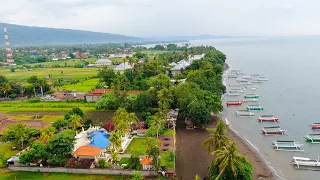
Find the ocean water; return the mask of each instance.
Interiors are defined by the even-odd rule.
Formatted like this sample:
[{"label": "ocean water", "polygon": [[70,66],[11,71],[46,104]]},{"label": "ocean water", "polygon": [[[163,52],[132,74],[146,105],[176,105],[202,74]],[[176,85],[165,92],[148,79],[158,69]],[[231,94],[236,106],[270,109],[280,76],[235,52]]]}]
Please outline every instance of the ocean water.
[{"label": "ocean water", "polygon": [[[267,77],[269,81],[259,85],[256,94],[260,95],[260,105],[264,107],[264,112],[257,111],[255,117],[250,118],[236,117],[234,112],[238,109],[245,109],[245,105],[238,107],[225,107],[224,113],[232,129],[236,130],[241,136],[249,141],[257,150],[279,177],[278,179],[296,179],[307,180],[320,179],[320,171],[300,170],[295,169],[290,162],[293,156],[304,157],[315,159],[320,155],[320,144],[308,144],[303,137],[306,133],[317,133],[317,131],[313,131],[309,125],[315,122],[320,122],[320,106],[318,102],[320,98],[320,37],[288,37],[284,38],[259,38],[237,39],[228,39],[191,41],[191,45],[211,45],[224,52],[227,56],[227,63],[231,65],[231,69],[238,69],[247,74],[258,73]],[[286,135],[282,136],[266,136],[262,135],[261,130],[264,126],[273,125],[275,124],[259,123],[256,119],[262,114],[272,114],[279,117],[279,124],[282,128],[287,130]],[[305,144],[302,148],[305,152],[297,152],[275,151],[272,147],[272,140],[293,140]],[[223,101],[242,99],[243,95],[239,97],[225,97]],[[226,84],[235,84],[234,80],[226,79]],[[247,89],[246,93],[251,93]]]}]

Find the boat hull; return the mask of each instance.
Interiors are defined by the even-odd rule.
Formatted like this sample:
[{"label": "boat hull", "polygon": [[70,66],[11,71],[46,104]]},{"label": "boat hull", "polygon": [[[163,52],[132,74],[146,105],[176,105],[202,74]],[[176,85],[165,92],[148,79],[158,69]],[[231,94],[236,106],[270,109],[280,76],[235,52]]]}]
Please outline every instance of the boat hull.
[{"label": "boat hull", "polygon": [[227,104],[226,102],[227,106],[238,106],[242,105],[242,102],[233,102],[235,103],[231,102],[227,102]]},{"label": "boat hull", "polygon": [[266,135],[283,135],[285,131],[282,131],[270,132],[262,130],[263,134]]},{"label": "boat hull", "polygon": [[260,117],[258,118],[259,122],[278,122],[279,118],[273,117],[268,118],[266,117]]},{"label": "boat hull", "polygon": [[244,98],[247,99],[258,99],[260,97],[257,95],[245,95]]},{"label": "boat hull", "polygon": [[247,107],[247,110],[264,110],[264,108],[262,107]]},{"label": "boat hull", "polygon": [[312,129],[320,129],[320,125],[312,125]]}]

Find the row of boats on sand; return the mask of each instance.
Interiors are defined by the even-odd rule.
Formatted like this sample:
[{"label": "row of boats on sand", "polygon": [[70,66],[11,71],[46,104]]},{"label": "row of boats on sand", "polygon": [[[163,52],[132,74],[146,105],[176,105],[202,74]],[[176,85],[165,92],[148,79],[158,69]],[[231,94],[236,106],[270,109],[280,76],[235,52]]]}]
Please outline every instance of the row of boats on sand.
[{"label": "row of boats on sand", "polygon": [[[226,105],[229,107],[234,106],[241,106],[248,103],[252,103],[253,104],[246,105],[244,109],[240,109],[236,111],[236,117],[254,117],[255,115],[254,111],[263,111],[264,107],[260,106],[259,101],[260,96],[256,94],[244,94],[246,89],[253,91],[258,89],[257,85],[269,80],[267,78],[262,76],[258,74],[250,74],[250,76],[246,75],[242,72],[238,70],[231,70],[231,72],[227,79],[236,79],[237,84],[228,84],[228,89],[227,96],[236,97],[243,97],[243,99],[231,101],[227,101]],[[296,151],[300,152],[305,151],[300,148],[304,145],[293,140],[289,140],[285,141],[281,140],[276,140],[272,142],[272,146],[275,150],[280,151]],[[307,167],[307,169],[316,167],[320,167],[320,159],[311,159],[303,157],[293,157],[292,163],[299,169]],[[267,135],[284,135],[287,130],[282,129],[278,124],[274,126],[267,126],[262,128],[262,134]],[[305,136],[306,141],[313,144],[320,143],[320,133],[312,133]],[[272,115],[262,115],[258,117],[258,122],[272,122],[277,123],[279,120],[279,118]],[[320,123],[314,123],[310,126],[314,130],[320,130]]]}]

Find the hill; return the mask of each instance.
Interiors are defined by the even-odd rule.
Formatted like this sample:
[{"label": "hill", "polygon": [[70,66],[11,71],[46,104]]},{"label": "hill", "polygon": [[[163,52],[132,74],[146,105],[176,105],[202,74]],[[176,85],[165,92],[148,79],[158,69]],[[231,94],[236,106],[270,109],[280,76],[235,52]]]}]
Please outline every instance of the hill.
[{"label": "hill", "polygon": [[[55,45],[78,44],[98,43],[135,42],[140,41],[143,39],[135,37],[116,34],[107,33],[95,32],[80,30],[62,29],[42,27],[35,27],[19,25],[11,24],[7,24],[7,28],[10,42],[12,46],[35,45]],[[1,33],[0,40],[0,47],[4,47],[4,38],[1,37],[3,33]],[[1,23],[1,28],[0,32],[2,32],[3,27],[3,23]]]}]

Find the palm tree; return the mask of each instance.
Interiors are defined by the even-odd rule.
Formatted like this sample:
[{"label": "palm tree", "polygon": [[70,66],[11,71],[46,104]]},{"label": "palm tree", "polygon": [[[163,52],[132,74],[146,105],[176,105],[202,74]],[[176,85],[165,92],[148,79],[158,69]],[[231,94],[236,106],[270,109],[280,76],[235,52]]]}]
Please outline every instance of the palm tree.
[{"label": "palm tree", "polygon": [[167,110],[169,109],[170,105],[173,101],[173,97],[171,91],[167,88],[165,88],[159,91],[157,96],[159,100],[158,103],[159,106],[162,112],[165,116],[164,117],[166,120]]},{"label": "palm tree", "polygon": [[52,126],[46,126],[41,132],[40,141],[43,143],[47,143],[48,139],[53,135],[54,135],[56,129]]},{"label": "palm tree", "polygon": [[152,129],[156,130],[156,134],[157,138],[158,139],[160,131],[164,128],[164,126],[165,122],[163,118],[162,119],[163,115],[162,114],[158,112],[157,114],[156,112],[156,114],[152,116],[151,123],[151,129]]},{"label": "palm tree", "polygon": [[5,97],[9,96],[8,95],[12,90],[12,89],[9,83],[8,82],[4,82],[1,86],[0,88],[3,93],[4,93]]},{"label": "palm tree", "polygon": [[214,162],[216,164],[214,165],[219,165],[219,169],[220,173],[219,174],[216,178],[216,180],[218,180],[226,169],[232,171],[233,175],[236,176],[237,176],[236,167],[242,167],[242,165],[241,161],[245,161],[248,162],[247,158],[237,152],[237,148],[235,143],[231,141],[230,145],[226,146],[225,146],[221,149],[219,149],[213,152],[213,154],[216,158],[217,157]]},{"label": "palm tree", "polygon": [[53,82],[53,86],[58,88],[58,91],[61,91],[60,87],[61,88],[64,84],[64,80],[61,78],[57,79],[57,80]]},{"label": "palm tree", "polygon": [[47,83],[46,79],[38,79],[37,83],[40,87],[41,93],[43,98],[44,95],[43,90],[43,88],[44,86],[48,84]]},{"label": "palm tree", "polygon": [[220,120],[218,120],[216,127],[217,128],[211,129],[213,128],[209,128],[205,129],[212,135],[210,137],[203,142],[203,147],[207,147],[208,154],[209,153],[211,153],[214,147],[216,150],[220,149],[225,146],[229,143],[229,139],[226,137],[227,129],[227,125],[226,125]]},{"label": "palm tree", "polygon": [[81,116],[80,116],[77,114],[72,114],[69,119],[69,122],[71,126],[74,130],[81,126],[80,119],[81,121]]},{"label": "palm tree", "polygon": [[120,131],[114,131],[110,133],[109,141],[112,143],[112,146],[115,151],[119,152],[121,148],[122,144],[121,135]]}]

